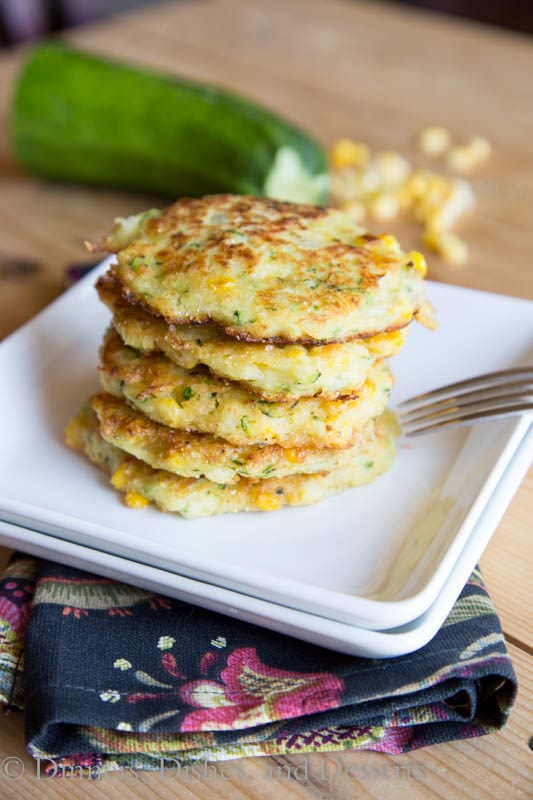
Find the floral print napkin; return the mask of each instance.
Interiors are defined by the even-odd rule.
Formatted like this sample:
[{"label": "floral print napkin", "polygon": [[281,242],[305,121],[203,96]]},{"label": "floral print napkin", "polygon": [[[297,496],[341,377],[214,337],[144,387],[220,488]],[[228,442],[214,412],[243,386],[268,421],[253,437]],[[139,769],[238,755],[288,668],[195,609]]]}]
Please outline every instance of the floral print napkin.
[{"label": "floral print napkin", "polygon": [[483,735],[503,728],[516,694],[516,679],[494,608],[476,568],[441,629],[431,642],[413,654],[389,659],[363,659],[334,652],[157,594],[68,567],[16,553],[0,581],[0,699],[11,708],[24,709],[28,751],[39,760],[41,773],[57,775],[59,769],[77,766],[89,773],[128,768],[150,769],[250,756],[356,749],[399,753],[440,742]]}]

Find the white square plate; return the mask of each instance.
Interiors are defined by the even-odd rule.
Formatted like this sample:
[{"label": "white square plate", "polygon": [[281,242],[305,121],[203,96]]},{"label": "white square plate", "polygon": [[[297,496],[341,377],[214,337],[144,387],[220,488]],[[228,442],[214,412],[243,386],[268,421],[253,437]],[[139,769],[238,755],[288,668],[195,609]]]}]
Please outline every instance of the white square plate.
[{"label": "white square plate", "polygon": [[[345,623],[376,629],[393,628],[418,618],[434,603],[492,493],[529,428],[527,417],[495,421],[474,427],[422,437],[403,444],[393,469],[373,484],[337,495],[316,506],[268,513],[237,514],[190,521],[149,508],[135,512],[125,508],[104,477],[77,454],[66,449],[62,442],[63,426],[96,387],[97,348],[110,315],[96,298],[94,272],[0,346],[0,370],[4,380],[0,400],[0,515],[1,519],[209,583]],[[436,333],[414,326],[403,352],[391,362],[398,382],[392,402],[436,386],[483,372],[531,362],[533,339],[533,302],[430,283],[430,296],[437,308],[440,326]]]},{"label": "white square plate", "polygon": [[328,619],[199,581],[98,550],[69,542],[63,539],[0,521],[0,541],[7,546],[21,549],[38,557],[50,559],[112,579],[131,583],[147,590],[171,596],[223,614],[325,647],[353,655],[371,658],[396,657],[419,649],[432,639],[442,625],[512,497],[518,484],[527,472],[533,450],[533,426],[529,431],[502,476],[436,599],[424,614],[403,626],[386,630],[372,630]]}]

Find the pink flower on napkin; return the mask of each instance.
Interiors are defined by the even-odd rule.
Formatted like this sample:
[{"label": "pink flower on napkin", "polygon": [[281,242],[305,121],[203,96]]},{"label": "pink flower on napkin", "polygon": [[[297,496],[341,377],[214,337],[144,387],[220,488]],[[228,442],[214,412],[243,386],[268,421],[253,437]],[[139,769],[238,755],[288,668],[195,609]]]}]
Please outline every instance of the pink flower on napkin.
[{"label": "pink flower on napkin", "polygon": [[260,660],[254,648],[242,648],[234,651],[228,658],[226,668],[220,672],[221,681],[199,679],[182,685],[180,689],[180,697],[190,705],[199,708],[186,716],[181,725],[181,731],[240,729],[273,721],[301,716],[337,707],[344,687],[343,681],[330,673],[302,673],[269,667]]}]

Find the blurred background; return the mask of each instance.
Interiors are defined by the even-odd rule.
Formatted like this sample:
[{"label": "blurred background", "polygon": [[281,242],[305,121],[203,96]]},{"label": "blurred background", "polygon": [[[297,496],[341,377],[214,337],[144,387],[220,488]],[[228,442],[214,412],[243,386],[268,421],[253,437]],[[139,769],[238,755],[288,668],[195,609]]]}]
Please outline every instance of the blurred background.
[{"label": "blurred background", "polygon": [[[38,38],[50,32],[96,20],[101,18],[144,6],[159,4],[166,0],[0,0],[0,47],[7,47],[20,41]],[[391,0],[395,3],[423,8],[438,12],[462,17],[528,34],[533,34],[533,0]],[[377,3],[383,0],[372,0]]]}]

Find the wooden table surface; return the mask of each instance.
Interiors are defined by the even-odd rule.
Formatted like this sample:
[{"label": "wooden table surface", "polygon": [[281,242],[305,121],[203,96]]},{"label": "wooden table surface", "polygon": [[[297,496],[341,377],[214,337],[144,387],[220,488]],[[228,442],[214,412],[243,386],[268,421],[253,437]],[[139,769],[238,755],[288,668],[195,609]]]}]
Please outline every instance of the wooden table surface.
[{"label": "wooden table surface", "polygon": [[[472,248],[468,267],[454,270],[430,256],[430,278],[530,298],[533,294],[533,80],[533,49],[531,39],[382,4],[309,0],[202,0],[165,4],[73,32],[69,37],[86,47],[133,62],[228,86],[271,106],[314,132],[326,145],[340,135],[356,136],[377,148],[396,149],[413,156],[413,135],[427,123],[445,123],[458,138],[480,133],[492,141],[495,156],[474,178],[479,207],[460,229]],[[106,776],[102,781],[37,781],[34,763],[25,753],[22,714],[11,713],[0,720],[0,759],[13,755],[23,759],[26,774],[15,782],[0,775],[0,796],[7,798],[60,797],[145,798],[313,798],[466,798],[507,799],[531,797],[531,716],[532,646],[530,600],[533,479],[531,472],[516,496],[482,558],[482,569],[500,617],[520,684],[519,697],[505,731],[478,739],[435,746],[398,757],[360,751],[307,757],[309,781],[302,781],[304,757],[241,760],[239,779],[197,780],[145,773]],[[0,281],[0,338],[16,328],[61,292],[65,265],[86,260],[81,242],[106,230],[111,218],[139,210],[153,203],[153,197],[43,183],[19,172],[10,154],[5,129],[9,97],[24,51],[12,51],[0,57],[0,216]],[[328,782],[318,779],[320,766],[327,762],[332,775],[341,762],[344,774]],[[27,263],[26,274],[14,277],[5,269],[16,260]],[[402,241],[411,246],[418,242],[415,229],[401,229]]]}]

